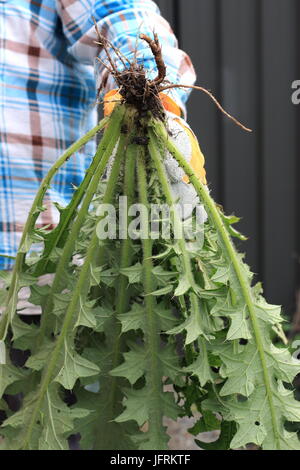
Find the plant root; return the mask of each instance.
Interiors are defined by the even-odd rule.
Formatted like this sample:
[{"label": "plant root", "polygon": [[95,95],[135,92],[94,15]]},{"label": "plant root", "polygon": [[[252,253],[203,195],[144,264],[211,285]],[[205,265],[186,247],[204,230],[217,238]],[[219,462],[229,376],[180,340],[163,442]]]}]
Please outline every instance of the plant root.
[{"label": "plant root", "polygon": [[[108,40],[100,33],[96,20],[93,18],[98,41],[95,41],[98,45],[102,46],[107,56],[108,65],[102,59],[97,58],[106,70],[114,77],[124,102],[135,107],[138,111],[140,117],[145,116],[149,111],[155,117],[163,121],[165,118],[165,112],[159,98],[159,94],[170,89],[181,88],[195,89],[203,92],[209,96],[223,114],[248,133],[253,131],[244,125],[225,110],[211,92],[203,87],[193,85],[173,84],[169,83],[166,79],[166,75],[167,69],[162,54],[162,48],[156,33],[154,33],[154,40],[144,34],[140,34],[140,39],[146,42],[150,47],[156,63],[158,74],[154,80],[148,80],[145,69],[142,64],[138,64],[136,59],[137,51],[135,51],[134,58],[132,62],[126,57]],[[117,61],[113,59],[111,54],[110,49],[114,52],[117,58],[122,63],[123,71],[118,70]],[[99,90],[105,88],[105,83],[102,81]],[[107,76],[103,79],[107,82]]]},{"label": "plant root", "polygon": [[221,112],[231,120],[238,126],[242,128],[244,130],[248,132],[252,132],[252,129],[249,128],[245,126],[239,121],[225,110],[224,109],[215,97],[210,91],[203,87],[192,85],[175,84],[171,84],[160,89],[160,92],[170,89],[179,88],[188,88],[193,89],[204,92],[206,94],[211,98]]}]

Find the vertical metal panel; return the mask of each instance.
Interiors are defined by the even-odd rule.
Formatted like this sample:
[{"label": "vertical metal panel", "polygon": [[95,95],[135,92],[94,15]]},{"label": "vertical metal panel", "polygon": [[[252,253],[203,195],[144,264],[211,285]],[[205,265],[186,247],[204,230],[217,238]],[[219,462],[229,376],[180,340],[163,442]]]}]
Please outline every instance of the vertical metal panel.
[{"label": "vertical metal panel", "polygon": [[243,217],[240,227],[251,239],[242,247],[247,253],[247,260],[264,284],[268,300],[275,303],[282,303],[288,312],[293,311],[294,295],[297,285],[297,269],[300,246],[300,232],[298,177],[297,172],[300,168],[298,153],[300,141],[297,130],[300,119],[300,108],[291,104],[291,82],[300,78],[299,48],[300,38],[297,27],[300,10],[299,1],[293,0],[159,0],[163,15],[169,20],[179,36],[180,45],[191,57],[198,75],[197,83],[211,90],[230,112],[254,129],[252,134],[245,134],[222,116],[205,95],[194,91],[188,105],[188,118],[198,137],[203,150],[206,155],[208,176],[215,199],[225,206],[227,212],[233,212]]},{"label": "vertical metal panel", "polygon": [[[197,73],[197,84],[212,90],[215,95],[220,98],[221,92],[219,50],[220,52],[219,43],[220,34],[219,23],[219,5],[217,0],[203,0],[180,2],[180,15],[181,47],[190,55]],[[220,200],[222,191],[221,158],[220,123],[221,117],[218,111],[208,97],[202,93],[197,91],[193,91],[192,96],[188,104],[188,119],[199,139],[200,144],[207,160],[206,164],[208,179],[216,199]]]},{"label": "vertical metal panel", "polygon": [[243,217],[239,227],[250,239],[246,244],[242,244],[242,248],[247,254],[247,260],[254,271],[262,273],[260,258],[259,202],[259,173],[258,162],[260,126],[259,111],[260,104],[258,100],[260,83],[258,82],[259,54],[259,39],[258,2],[251,0],[227,0],[221,2],[221,45],[222,49],[221,60],[222,88],[223,92],[222,101],[225,109],[254,131],[250,134],[240,129],[226,118],[222,118],[223,184],[223,202],[226,212],[232,212]]},{"label": "vertical metal panel", "polygon": [[[300,209],[300,193],[299,189],[300,161],[300,131],[299,133],[300,125],[300,105],[295,106],[296,118],[297,140],[296,146],[295,165],[295,186],[296,190],[295,195],[295,205],[296,237],[296,250],[295,254],[296,262],[296,288],[299,289],[300,281]],[[300,75],[300,62],[299,58],[300,38],[300,30],[297,26],[295,41],[297,45],[294,50],[296,66],[297,71],[296,76],[299,81]],[[300,17],[300,2],[296,2],[295,15],[294,21],[297,21]]]},{"label": "vertical metal panel", "polygon": [[263,117],[263,146],[262,151],[264,180],[263,184],[264,236],[264,250],[263,254],[266,292],[269,298],[276,302],[283,302],[288,308],[292,308],[295,284],[296,215],[295,195],[298,190],[296,170],[297,146],[296,111],[295,107],[291,102],[291,82],[297,78],[296,55],[296,32],[297,28],[296,9],[297,0],[282,1],[278,0],[264,0],[260,3],[263,22],[262,34],[263,46],[263,96],[264,100]]}]

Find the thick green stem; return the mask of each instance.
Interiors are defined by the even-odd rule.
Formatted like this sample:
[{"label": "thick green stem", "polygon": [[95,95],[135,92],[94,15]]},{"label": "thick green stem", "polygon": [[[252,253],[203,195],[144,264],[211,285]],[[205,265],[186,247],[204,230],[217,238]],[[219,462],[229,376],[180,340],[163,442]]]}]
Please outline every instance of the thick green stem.
[{"label": "thick green stem", "polygon": [[44,197],[54,176],[62,165],[77,151],[97,134],[97,132],[101,131],[107,123],[107,119],[104,119],[83,137],[69,147],[59,159],[55,163],[44,178],[34,200],[26,222],[24,228],[15,262],[10,286],[6,303],[7,307],[1,319],[0,326],[0,340],[4,339],[6,335],[8,326],[15,312],[17,305],[17,297],[19,289],[18,282],[23,265],[27,250],[25,250],[24,245],[27,236],[33,229],[40,212],[39,209],[42,205]]},{"label": "thick green stem", "polygon": [[[172,193],[170,183],[164,166],[162,162],[161,153],[157,143],[157,140],[154,135],[150,133],[149,151],[157,171],[159,180],[168,205],[173,208],[173,220],[174,234],[178,233],[182,236],[177,240],[181,251],[184,272],[188,279],[190,286],[195,290],[190,292],[189,297],[191,305],[191,310],[201,315],[198,296],[195,292],[196,288],[196,282],[193,273],[190,258],[186,247],[186,243],[184,238],[183,225],[176,208],[175,198]],[[190,345],[188,349],[192,349]]]},{"label": "thick green stem", "polygon": [[157,146],[157,140],[154,135],[150,134],[149,151],[154,163],[163,192],[166,198],[167,203],[172,211],[174,232],[176,234],[180,234],[178,241],[179,246],[182,253],[183,264],[185,272],[191,286],[194,287],[196,285],[192,271],[190,259],[189,255],[187,251],[185,241],[183,237],[183,225],[178,213],[176,209],[176,202],[171,190],[171,187],[163,164],[162,164],[160,152]]},{"label": "thick green stem", "polygon": [[[63,223],[59,224],[56,235],[55,239],[52,243],[48,251],[45,251],[43,258],[38,263],[34,272],[34,276],[38,276],[46,272],[48,264],[50,260],[49,257],[54,248],[58,246],[61,239],[63,235],[64,235],[70,224],[82,199],[86,192],[91,180],[93,177],[99,163],[99,157],[103,156],[103,151],[104,147],[107,143],[109,138],[109,133],[106,132],[103,137],[99,144],[92,162],[87,171],[86,172],[84,179],[77,190],[76,190],[68,207],[67,215],[64,219]],[[105,125],[108,121],[106,119],[104,123]]]},{"label": "thick green stem", "polygon": [[[196,344],[192,343],[185,346],[184,350],[186,362],[186,365],[190,365],[193,361],[197,353],[196,352],[195,345]],[[184,316],[185,319],[189,318],[188,317],[188,309],[186,304],[186,300],[184,295],[178,296],[178,300],[180,305],[180,311]]]},{"label": "thick green stem", "polygon": [[[152,253],[152,242],[149,236],[142,239],[143,251],[143,281],[145,297],[144,301],[146,314],[147,330],[145,339],[150,352],[149,357],[149,372],[146,378],[149,387],[151,387],[151,394],[149,397],[149,430],[155,435],[159,436],[161,431],[163,416],[163,408],[156,405],[161,402],[162,382],[159,359],[160,341],[160,332],[155,311],[156,307],[156,300],[151,294],[155,289],[152,271],[153,270]],[[142,205],[149,209],[149,205],[147,193],[147,183],[145,159],[145,153],[143,148],[141,148],[137,159],[139,200]],[[148,222],[148,219],[142,210],[141,219],[141,226],[145,227]],[[151,404],[153,399],[153,407]],[[153,450],[160,450],[159,448]]]},{"label": "thick green stem", "polygon": [[[38,396],[27,431],[25,435],[24,442],[22,448],[26,449],[29,443],[34,426],[41,404],[49,385],[55,374],[59,369],[61,365],[59,361],[59,357],[67,335],[76,322],[78,313],[78,306],[79,300],[82,295],[87,296],[89,288],[90,270],[90,266],[93,260],[99,244],[99,240],[96,232],[97,224],[101,219],[102,215],[95,225],[95,229],[88,248],[83,266],[81,267],[79,277],[73,290],[71,299],[66,312],[60,334],[56,340],[56,344],[49,358],[49,362],[45,374],[42,378]],[[103,198],[103,204],[107,204],[111,203],[116,188],[120,170],[121,163],[124,155],[124,143],[125,137],[121,135],[118,149],[110,177],[107,184],[106,191]],[[98,186],[96,184],[94,188],[96,190]]]},{"label": "thick green stem", "polygon": [[48,315],[52,308],[53,304],[53,295],[61,291],[62,281],[65,275],[65,271],[72,255],[77,238],[86,216],[93,197],[97,190],[100,181],[103,175],[110,157],[120,135],[121,126],[124,115],[124,108],[118,107],[110,118],[109,125],[106,131],[106,138],[104,143],[98,147],[97,156],[97,167],[86,191],[83,201],[76,218],[72,226],[71,230],[59,261],[57,267],[51,290],[44,306],[43,311],[41,324],[36,344],[35,350],[40,346],[48,324]]},{"label": "thick green stem", "polygon": [[[127,208],[129,208],[134,203],[135,183],[135,168],[137,149],[137,145],[131,144],[128,148],[126,155],[124,185],[123,193],[127,201]],[[118,294],[116,304],[116,314],[126,313],[129,305],[128,284],[128,280],[127,276],[121,274],[118,286]],[[133,250],[132,249],[132,244],[127,232],[126,237],[122,242],[120,268],[122,269],[131,266]],[[130,220],[127,209],[126,213],[126,227],[128,227]]]},{"label": "thick green stem", "polygon": [[[112,360],[108,370],[103,370],[101,379],[102,385],[102,389],[104,388],[109,391],[106,413],[99,416],[98,423],[95,430],[95,436],[94,450],[106,450],[111,447],[110,443],[106,441],[106,437],[103,433],[103,428],[111,423],[116,418],[117,410],[116,411],[119,378],[111,376],[106,377],[109,372],[118,366],[121,361],[122,339],[120,324],[116,316],[113,319],[112,334],[109,340],[113,347],[112,354]],[[127,149],[125,160],[123,195],[127,198],[126,203],[128,208],[134,203],[135,183],[135,179],[136,145],[131,144]],[[130,291],[128,288],[128,278],[124,275],[120,274],[117,284],[115,311],[116,315],[122,314],[127,312],[129,307]],[[120,269],[131,266],[133,253],[131,241],[128,236],[128,231],[126,238],[122,241],[121,252]],[[127,228],[129,223],[128,210],[126,210]],[[110,439],[110,432],[106,434]]]},{"label": "thick green stem", "polygon": [[252,298],[252,292],[241,265],[240,260],[234,246],[223,222],[220,213],[205,187],[197,177],[190,165],[168,136],[165,128],[157,121],[152,121],[152,125],[155,133],[178,163],[190,180],[201,200],[204,204],[209,216],[210,221],[216,229],[219,236],[229,263],[232,264],[234,270],[246,303],[249,313],[262,367],[264,380],[273,426],[274,434],[277,444],[277,449],[280,449],[280,445],[279,432],[276,417],[275,405],[274,405],[271,385],[272,380],[269,374],[263,343],[263,339],[261,335]]}]

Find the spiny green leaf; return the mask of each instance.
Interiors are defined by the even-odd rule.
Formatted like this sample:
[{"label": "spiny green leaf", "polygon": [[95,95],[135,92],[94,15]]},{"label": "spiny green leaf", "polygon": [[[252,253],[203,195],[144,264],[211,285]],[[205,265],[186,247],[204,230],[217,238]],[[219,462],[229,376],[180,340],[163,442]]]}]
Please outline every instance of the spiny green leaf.
[{"label": "spiny green leaf", "polygon": [[249,313],[246,304],[240,304],[233,305],[230,290],[228,290],[228,294],[224,297],[218,298],[216,303],[212,309],[211,314],[219,317],[224,316],[228,318],[230,322],[230,327],[227,333],[227,340],[244,339],[250,339],[252,336],[250,330],[251,326],[249,318]]},{"label": "spiny green leaf", "polygon": [[79,307],[80,305],[79,311],[78,318],[74,328],[76,328],[79,326],[85,326],[92,329],[95,329],[97,322],[95,314],[95,309],[93,308],[95,303],[95,301],[87,301],[81,296],[79,300]]},{"label": "spiny green leaf", "polygon": [[57,389],[52,386],[50,390],[46,392],[44,403],[44,416],[48,417],[46,418],[43,423],[44,424],[42,433],[39,439],[39,450],[68,450],[69,446],[66,437],[74,433],[74,419],[84,418],[90,414],[90,410],[80,409],[76,407],[71,408],[64,404],[58,395]]},{"label": "spiny green leaf", "polygon": [[[12,277],[12,272],[10,271],[0,271],[0,278],[3,282],[5,288],[9,287],[11,283]],[[6,292],[7,294],[7,291]]]},{"label": "spiny green leaf", "polygon": [[4,436],[10,433],[10,429],[14,429],[14,439],[9,443],[7,448],[15,450],[23,449],[32,450],[68,450],[68,446],[67,437],[73,432],[73,419],[86,416],[90,411],[79,409],[72,410],[63,402],[59,396],[57,386],[53,383],[44,397],[36,420],[33,425],[33,431],[30,441],[27,440],[27,428],[31,418],[37,395],[34,392],[27,396],[21,410],[4,421],[1,432]]},{"label": "spiny green leaf", "polygon": [[54,304],[52,312],[55,315],[59,317],[65,314],[65,312],[68,306],[72,296],[72,292],[65,292],[67,293],[54,294],[53,299],[54,297]]},{"label": "spiny green leaf", "polygon": [[[136,330],[141,329],[144,333],[146,330],[146,325],[144,319],[145,310],[144,306],[135,303],[129,313],[121,314],[118,317],[121,322],[122,326],[122,330],[124,333],[131,330]],[[178,324],[178,319],[167,308],[160,304],[158,304],[155,310],[160,327],[161,331],[165,331],[164,332]]]},{"label": "spiny green leaf", "polygon": [[30,287],[30,296],[28,300],[31,303],[35,305],[42,305],[43,302],[45,297],[50,293],[51,288],[49,285],[45,285],[41,286],[35,284]]},{"label": "spiny green leaf", "polygon": [[8,386],[14,383],[23,380],[27,375],[28,377],[28,371],[24,370],[21,369],[16,367],[11,364],[0,364],[0,398],[2,397],[6,390]]},{"label": "spiny green leaf", "polygon": [[[220,372],[223,377],[228,377],[220,393],[223,396],[233,394],[240,394],[248,398],[254,390],[261,382],[263,373],[257,349],[255,343],[251,340],[245,346],[240,346],[240,350],[236,352],[234,344],[225,344],[215,347],[215,351],[219,351],[219,357],[221,358],[223,365]],[[269,371],[278,379],[284,380],[290,384],[299,371],[299,361],[293,358],[286,349],[278,348],[266,342],[264,347],[270,351],[267,354],[267,366]]]},{"label": "spiny green leaf", "polygon": [[168,445],[169,437],[166,431],[167,431],[166,427],[162,427],[158,433],[145,432],[133,437],[137,445],[139,450],[150,450],[157,449],[168,450]]},{"label": "spiny green leaf", "polygon": [[122,332],[124,333],[128,331],[133,330],[144,329],[144,306],[138,304],[134,304],[129,312],[124,314],[120,314],[118,317],[122,325]]},{"label": "spiny green leaf", "polygon": [[114,283],[118,276],[118,272],[114,269],[110,268],[101,272],[101,277],[100,275],[101,282],[110,287],[114,285]]},{"label": "spiny green leaf", "polygon": [[256,310],[256,314],[258,318],[268,323],[274,324],[278,324],[282,323],[281,308],[280,306],[268,304],[264,299],[260,297],[259,301],[255,304]]},{"label": "spiny green leaf", "polygon": [[228,450],[230,449],[230,445],[233,437],[236,432],[236,423],[234,422],[222,421],[221,426],[221,432],[219,437],[216,441],[209,443],[204,442],[196,439],[195,441],[199,447],[205,450]]},{"label": "spiny green leaf", "polygon": [[[109,373],[113,376],[121,376],[127,378],[132,385],[136,383],[136,381],[149,371],[149,365],[150,358],[145,346],[141,346],[131,343],[130,344],[130,350],[128,353],[124,353],[124,362]],[[177,357],[175,354],[175,348],[170,344],[159,349],[157,359],[158,365],[161,369],[161,374],[170,378],[176,384],[178,376],[183,375],[179,366]]]},{"label": "spiny green leaf", "polygon": [[156,290],[152,292],[148,295],[157,296],[163,296],[173,291],[173,287],[172,285],[168,285],[160,289]]},{"label": "spiny green leaf", "polygon": [[155,312],[157,316],[161,331],[165,332],[176,326],[179,322],[180,320],[176,317],[172,311],[166,307],[160,304],[158,304]]},{"label": "spiny green leaf", "polygon": [[97,332],[101,332],[105,331],[105,326],[107,321],[111,318],[114,313],[112,309],[107,306],[96,306],[93,313],[95,317],[96,323],[96,327],[93,329]]},{"label": "spiny green leaf", "polygon": [[[127,399],[124,403],[126,409],[124,411],[115,421],[120,423],[133,420],[137,422],[140,427],[149,420],[149,407],[151,410],[151,406],[157,406],[153,402],[153,396],[151,396],[151,389],[148,387],[140,390],[128,389],[124,390]],[[179,409],[175,404],[173,394],[170,392],[162,392],[160,398],[164,410],[164,414],[172,419],[176,420],[177,418]]]},{"label": "spiny green leaf", "polygon": [[[101,450],[100,447],[104,450],[113,450],[117,448],[120,450],[133,450],[135,447],[130,437],[139,431],[135,423],[124,423],[120,424],[113,421],[109,421],[105,419],[108,411],[108,403],[106,397],[103,395],[86,391],[82,389],[75,393],[78,401],[75,406],[91,411],[84,417],[80,417],[74,420],[73,432],[80,434],[80,450],[90,450],[94,449]],[[98,434],[99,432],[102,442],[102,446],[97,443]],[[100,421],[99,416],[103,419],[104,426],[99,428]]]},{"label": "spiny green leaf", "polygon": [[33,232],[27,233],[22,244],[19,248],[19,252],[22,253],[27,253],[30,249],[33,243],[39,243],[43,241],[43,237],[39,235],[36,231],[31,231]]},{"label": "spiny green leaf", "polygon": [[38,331],[38,327],[33,324],[28,324],[23,321],[16,315],[12,321],[12,326],[14,346],[20,349],[30,349],[33,341],[36,336]]},{"label": "spiny green leaf", "polygon": [[198,378],[201,386],[204,387],[208,381],[213,382],[213,376],[210,365],[208,359],[208,357],[203,347],[200,349],[200,353],[195,361],[187,367],[184,368],[185,371],[194,375]]},{"label": "spiny green leaf", "polygon": [[230,315],[230,319],[231,323],[230,327],[228,331],[226,339],[228,340],[243,339],[250,339],[253,337],[252,336],[249,329],[249,322],[247,319],[247,309],[245,306],[244,310]]},{"label": "spiny green leaf", "polygon": [[132,385],[135,384],[138,379],[144,375],[146,368],[146,358],[147,360],[146,352],[144,348],[136,345],[131,345],[131,350],[124,354],[124,362],[109,373],[113,376],[118,376],[125,377]]},{"label": "spiny green leaf", "polygon": [[[167,332],[168,334],[175,335],[180,333],[185,330],[186,332],[186,336],[185,343],[186,345],[190,344],[195,341],[201,336],[205,336],[203,318],[206,313],[199,308],[199,310],[195,308],[195,305],[192,301],[191,306],[190,313],[187,319],[180,325]],[[196,305],[199,307],[199,304]],[[191,294],[194,295],[196,294]]]},{"label": "spiny green leaf", "polygon": [[43,344],[39,351],[29,357],[25,364],[25,366],[31,369],[38,371],[42,369],[47,363],[49,359],[49,356],[53,349],[55,345],[55,343],[51,341],[47,340],[44,340]]},{"label": "spiny green leaf", "polygon": [[192,315],[188,317],[188,318],[185,322],[180,325],[179,326],[172,329],[167,332],[168,334],[175,335],[179,334],[185,330],[186,332],[186,336],[185,343],[186,345],[190,344],[197,339],[198,339],[198,337],[203,335],[203,332],[200,317],[196,315]]},{"label": "spiny green leaf", "polygon": [[91,276],[90,278],[91,286],[96,286],[100,285],[103,268],[102,266],[98,267],[97,267],[93,264],[91,264],[90,267],[90,272]]},{"label": "spiny green leaf", "polygon": [[212,277],[211,280],[217,283],[223,284],[227,284],[229,280],[230,272],[230,267],[226,266],[220,266]]},{"label": "spiny green leaf", "polygon": [[197,421],[193,427],[187,430],[193,435],[196,436],[201,433],[215,431],[220,429],[221,423],[219,419],[215,416],[215,414],[208,410],[209,411],[203,411],[202,414],[201,418]]},{"label": "spiny green leaf", "polygon": [[177,288],[175,289],[174,296],[178,297],[184,295],[187,291],[193,287],[190,282],[190,281],[186,275],[183,275],[179,277],[179,282]]},{"label": "spiny green leaf", "polygon": [[132,284],[141,282],[142,270],[142,266],[139,262],[134,265],[130,267],[120,269],[120,273],[128,277],[129,283]]},{"label": "spiny green leaf", "polygon": [[49,261],[56,264],[59,260],[62,255],[63,251],[62,248],[60,248],[56,247],[52,249],[50,254],[49,255]]},{"label": "spiny green leaf", "polygon": [[231,236],[238,238],[243,241],[247,241],[247,237],[246,237],[234,228],[233,229],[232,225],[238,223],[240,220],[241,219],[233,215],[229,216],[226,216],[220,209],[220,213],[222,217],[223,221],[227,227],[228,230]]},{"label": "spiny green leaf", "polygon": [[100,370],[98,366],[89,361],[85,359],[76,352],[72,343],[65,339],[64,346],[64,351],[62,352],[63,360],[63,365],[56,377],[55,381],[59,382],[65,389],[72,390],[74,386],[76,381],[81,377],[91,377],[98,374]]},{"label": "spiny green leaf", "polygon": [[299,449],[299,441],[296,434],[285,431],[282,418],[280,418],[282,412],[286,419],[293,421],[300,421],[300,408],[299,403],[294,400],[292,391],[285,390],[281,384],[278,387],[274,386],[273,391],[273,396],[274,406],[276,414],[273,419],[275,419],[278,431],[276,435],[270,431],[274,425],[272,422],[272,417],[268,409],[265,405],[265,394],[262,386],[257,387],[249,399],[243,402],[239,402],[233,399],[229,402],[230,410],[227,420],[231,417],[237,424],[237,432],[231,443],[231,448],[237,448],[242,447],[249,443],[253,443],[263,447],[266,450],[273,450],[279,448],[283,450],[295,450]]},{"label": "spiny green leaf", "polygon": [[152,269],[152,272],[159,285],[168,285],[172,279],[177,276],[178,273],[173,271],[165,271],[162,266],[156,266],[156,267]]},{"label": "spiny green leaf", "polygon": [[231,315],[236,313],[236,306],[233,306],[232,301],[232,300],[229,289],[225,292],[220,290],[221,296],[217,297],[215,305],[211,308],[211,314],[215,316],[224,316]]}]

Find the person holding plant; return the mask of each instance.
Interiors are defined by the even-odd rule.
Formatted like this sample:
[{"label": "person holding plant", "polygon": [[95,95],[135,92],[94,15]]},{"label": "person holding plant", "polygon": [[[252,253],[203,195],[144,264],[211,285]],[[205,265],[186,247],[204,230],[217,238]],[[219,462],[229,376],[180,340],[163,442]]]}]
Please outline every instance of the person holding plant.
[{"label": "person holding plant", "polygon": [[[23,214],[39,180],[45,175],[34,198],[24,229],[12,273],[0,273],[6,288],[0,290],[2,314],[0,325],[0,450],[69,450],[71,437],[77,436],[81,450],[168,450],[169,439],[164,418],[195,417],[195,425],[189,432],[219,430],[220,438],[212,444],[195,439],[199,448],[224,450],[245,448],[251,443],[265,450],[299,450],[299,438],[289,425],[300,423],[300,407],[294,396],[292,383],[299,374],[299,362],[291,355],[282,327],[281,308],[265,301],[260,283],[253,284],[253,275],[234,245],[233,238],[245,239],[233,226],[239,218],[226,215],[207,190],[203,157],[195,138],[181,117],[186,97],[181,90],[192,87],[186,81],[194,79],[193,69],[186,55],[177,49],[175,40],[152,1],[56,1],[55,6],[46,0],[23,3],[11,0],[0,7],[5,16],[4,41],[0,49],[5,86],[0,110],[6,119],[1,121],[3,183],[1,204],[10,223],[2,224],[2,237],[7,237],[5,248],[13,253],[17,222],[23,223]],[[170,210],[183,195],[182,187],[192,188],[209,215],[209,220],[189,239],[181,232],[185,223],[176,210],[171,212],[172,237],[150,237],[148,211],[140,210],[139,224],[148,230],[132,242],[130,236],[103,238],[97,229],[104,216],[98,212],[99,205],[115,206],[123,195],[132,207],[137,203],[147,209],[153,204],[166,204]],[[95,60],[107,117],[83,135],[86,126],[95,116],[96,81],[92,74],[92,65]],[[38,319],[26,318],[18,303],[24,287],[30,288],[30,300],[43,313]],[[55,229],[37,229],[36,222],[56,224],[52,201],[66,204],[78,182],[70,203],[60,211],[62,215]],[[105,128],[91,164],[87,147],[72,160],[72,155]],[[212,95],[205,90],[224,113],[243,128],[249,130],[226,112]],[[39,241],[44,246],[38,256],[29,251]],[[77,137],[81,137],[58,157],[58,152]],[[171,98],[164,93],[171,89],[179,93]],[[158,33],[151,34],[152,23],[157,24]],[[18,395],[23,403],[8,403]],[[49,285],[41,286],[40,281],[48,277]],[[70,158],[69,166],[58,172]],[[132,215],[126,213],[127,222],[132,221]],[[46,174],[51,157],[54,163]],[[98,184],[105,176],[107,184]],[[145,43],[153,57],[144,50]],[[179,128],[173,132],[174,121]]]},{"label": "person holding plant", "polygon": [[[155,75],[155,62],[149,46],[138,38],[141,32],[153,38],[153,25],[163,48],[163,56],[167,69],[167,79],[173,83],[194,84],[195,72],[190,59],[186,53],[178,49],[177,41],[168,23],[162,17],[156,4],[150,0],[39,0],[25,2],[14,0],[0,4],[1,34],[0,60],[2,79],[0,106],[1,115],[0,126],[1,137],[0,156],[2,171],[0,194],[0,242],[1,248],[0,269],[12,269],[23,228],[34,197],[43,178],[60,154],[95,124],[97,113],[95,105],[97,87],[101,88],[100,97],[106,96],[108,100],[115,84],[107,69],[105,54],[101,45],[96,43],[95,20],[101,34],[126,58],[131,59],[136,54],[137,61],[142,63],[147,70],[150,78]],[[54,180],[44,202],[46,209],[39,218],[39,226],[54,226],[58,220],[58,214],[52,202],[65,206],[69,202],[75,187],[79,186],[94,154],[94,142],[90,142],[67,163]],[[185,105],[190,90],[179,88],[171,90],[161,96],[164,107],[179,119],[186,116]],[[204,159],[194,137],[181,120],[182,136],[189,141],[190,158],[192,151],[200,176],[205,180]]]}]

